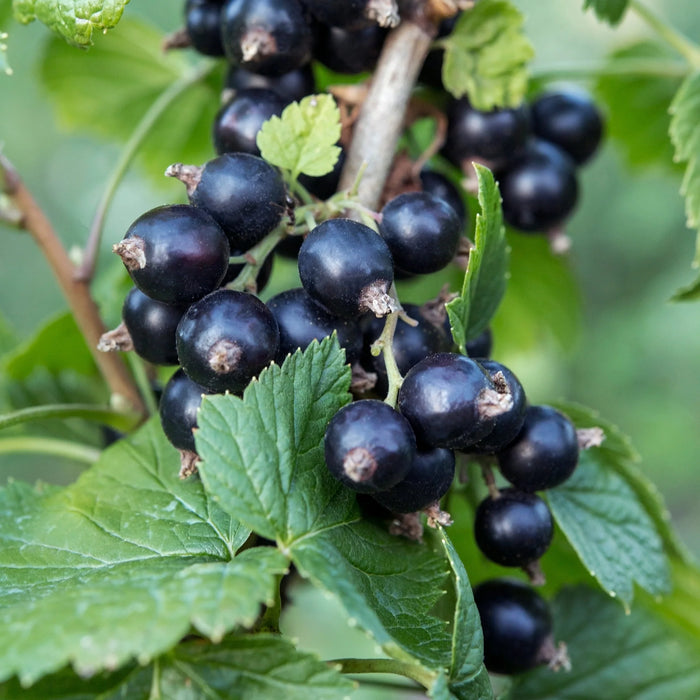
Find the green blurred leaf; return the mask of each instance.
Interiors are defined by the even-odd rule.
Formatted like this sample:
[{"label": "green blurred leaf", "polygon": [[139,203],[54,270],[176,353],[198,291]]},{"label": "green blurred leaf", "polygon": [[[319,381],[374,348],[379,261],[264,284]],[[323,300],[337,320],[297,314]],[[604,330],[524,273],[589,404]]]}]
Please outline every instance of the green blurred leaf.
[{"label": "green blurred leaf", "polygon": [[136,656],[142,664],[173,646],[194,625],[199,632],[217,641],[235,625],[252,625],[261,604],[272,600],[275,576],[286,569],[286,559],[274,548],[252,548],[232,560],[233,554],[248,537],[249,531],[210,502],[198,481],[179,481],[177,452],[168,443],[154,420],[127,441],[121,441],[71,487],[43,495],[17,483],[0,492],[0,617],[7,642],[0,657],[0,679],[16,674],[26,684],[71,662],[81,675],[116,668]]},{"label": "green blurred leaf", "polygon": [[210,138],[211,125],[219,105],[220,77],[210,75],[212,64],[200,64],[199,68],[193,68],[183,52],[163,52],[161,45],[163,37],[157,30],[134,20],[123,20],[118,31],[109,35],[88,53],[76,52],[60,40],[53,40],[47,46],[41,66],[41,78],[63,126],[72,131],[94,133],[109,140],[126,141],[158,99],[168,102],[167,110],[155,122],[139,151],[139,156],[148,173],[162,183],[168,182],[163,176],[164,169],[173,162],[200,163],[211,157],[212,149]]},{"label": "green blurred leaf", "polygon": [[534,55],[533,47],[522,31],[523,17],[517,8],[505,0],[481,0],[473,8],[462,13],[452,33],[438,43],[445,51],[442,72],[442,80],[446,90],[456,97],[467,95],[472,105],[479,110],[487,111],[495,107],[516,107],[521,103],[526,93],[528,80],[527,65]]},{"label": "green blurred leaf", "polygon": [[[670,118],[668,111],[672,100],[681,82],[681,77],[660,75],[652,73],[628,74],[616,74],[615,69],[636,61],[671,63],[677,56],[663,44],[648,40],[644,40],[616,50],[609,56],[606,67],[599,75],[595,89],[597,94],[607,107],[606,131],[620,148],[630,167],[648,166],[673,167],[673,150],[668,137]],[[638,117],[644,113],[644,120]]]},{"label": "green blurred leaf", "polygon": [[474,164],[479,184],[478,198],[481,211],[476,217],[474,245],[469,254],[469,260],[460,296],[445,305],[449,315],[453,336],[461,352],[466,354],[465,343],[479,335],[488,325],[503,297],[507,284],[509,257],[509,250],[506,240],[502,216],[500,192],[491,172],[485,167]]},{"label": "green blurred leaf", "polygon": [[18,340],[17,334],[5,316],[5,315],[0,312],[0,357],[4,356],[17,346]]},{"label": "green blurred leaf", "polygon": [[643,698],[647,700],[663,700],[700,697],[700,651],[697,640],[680,634],[647,609],[637,606],[629,615],[599,592],[581,587],[562,591],[552,603],[555,638],[566,642],[572,665],[572,671],[555,673],[545,668],[514,678],[514,686],[506,697],[510,700],[563,700],[569,698],[591,698],[615,700],[626,698]]},{"label": "green blurred leaf", "polygon": [[74,46],[86,47],[93,45],[93,32],[105,33],[117,25],[129,0],[62,0],[58,3],[53,0],[13,0],[15,18],[25,24],[38,20],[60,35],[65,41]]},{"label": "green blurred leaf", "polygon": [[0,29],[6,28],[8,23],[11,19],[13,14],[13,0],[0,0]]},{"label": "green blurred leaf", "polygon": [[621,19],[626,11],[629,0],[584,0],[583,10],[592,8],[598,18],[612,25],[617,24]]},{"label": "green blurred leaf", "polygon": [[700,275],[695,280],[695,281],[684,287],[678,289],[671,298],[671,301],[679,302],[690,301],[696,301],[700,299]]},{"label": "green blurred leaf", "polygon": [[297,102],[293,102],[286,107],[280,117],[274,116],[265,122],[257,136],[257,143],[263,158],[272,164],[290,171],[294,180],[301,174],[317,177],[329,173],[333,168],[340,154],[340,149],[337,145],[341,132],[340,113],[332,95],[310,95]]},{"label": "green blurred leaf", "polygon": [[349,401],[350,370],[335,337],[312,343],[303,353],[299,351],[288,357],[281,368],[274,365],[262,372],[258,380],[249,385],[242,400],[232,395],[206,397],[199,412],[196,436],[197,451],[203,461],[199,470],[206,489],[223,508],[263,536],[288,545],[296,539],[318,530],[335,526],[354,518],[354,494],[331,476],[325,465],[323,439],[327,423],[337,411]]}]

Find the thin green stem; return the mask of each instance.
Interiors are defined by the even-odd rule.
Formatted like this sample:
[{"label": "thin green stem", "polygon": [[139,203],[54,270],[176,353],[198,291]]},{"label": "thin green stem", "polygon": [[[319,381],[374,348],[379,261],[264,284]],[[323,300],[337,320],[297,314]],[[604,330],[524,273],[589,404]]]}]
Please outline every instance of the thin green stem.
[{"label": "thin green stem", "polygon": [[280,630],[279,624],[282,607],[281,594],[280,586],[283,578],[283,574],[276,575],[275,596],[273,605],[266,608],[264,612],[260,617],[254,629],[255,633],[270,633],[279,634]]},{"label": "thin green stem", "polygon": [[341,673],[350,674],[383,673],[401,675],[415,681],[426,689],[430,689],[437,678],[436,674],[416,664],[389,659],[362,659],[344,658],[328,661],[328,665],[339,666]]},{"label": "thin green stem", "polygon": [[127,352],[126,358],[132,373],[149,415],[154,415],[158,413],[158,405],[153,390],[150,378],[149,378],[144,360],[138,356],[135,352]]},{"label": "thin green stem", "polygon": [[246,253],[246,257],[249,261],[235,279],[226,286],[230,289],[239,290],[251,289],[255,292],[255,280],[259,270],[268,256],[286,233],[287,224],[283,221],[269,234],[261,241]]},{"label": "thin green stem", "polygon": [[100,450],[83,444],[58,439],[34,436],[0,438],[0,454],[23,453],[45,454],[57,457],[63,457],[90,465],[97,461],[100,456]]},{"label": "thin green stem", "polygon": [[670,46],[683,56],[692,67],[696,69],[700,68],[700,47],[667,23],[664,19],[660,17],[638,0],[630,0],[630,8]]},{"label": "thin green stem", "polygon": [[161,681],[161,673],[160,662],[157,657],[153,662],[153,668],[152,681],[149,696],[149,700],[160,700],[162,696],[160,691]]},{"label": "thin green stem", "polygon": [[51,404],[22,409],[0,416],[0,430],[16,425],[28,422],[49,419],[81,418],[109,426],[117,430],[124,431],[132,430],[141,420],[138,414],[120,412],[101,405],[85,404]]},{"label": "thin green stem", "polygon": [[608,63],[564,63],[553,66],[546,66],[534,69],[531,74],[533,80],[549,81],[563,79],[581,79],[585,80],[602,76],[652,76],[674,78],[682,78],[688,74],[687,64],[676,61],[669,61],[653,59],[616,59]]},{"label": "thin green stem", "polygon": [[290,190],[299,197],[303,204],[309,205],[314,203],[314,199],[305,187],[299,182],[297,178],[288,173],[284,170],[285,174],[285,180],[286,180]]},{"label": "thin green stem", "polygon": [[190,72],[167,87],[151,105],[137,125],[123,149],[106,186],[92,222],[81,266],[75,271],[76,279],[83,281],[90,281],[94,275],[105,219],[118,187],[145,139],[149,134],[159,119],[175,101],[182,94],[194,84],[198,83],[212,71],[216,64],[210,63]]}]

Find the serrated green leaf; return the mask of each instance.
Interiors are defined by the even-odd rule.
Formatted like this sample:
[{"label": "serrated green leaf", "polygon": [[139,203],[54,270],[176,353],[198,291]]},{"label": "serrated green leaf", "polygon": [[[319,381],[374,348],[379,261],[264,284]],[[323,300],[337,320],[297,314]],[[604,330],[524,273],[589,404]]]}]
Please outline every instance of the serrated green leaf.
[{"label": "serrated green leaf", "polygon": [[[614,51],[609,57],[597,80],[595,92],[607,107],[606,131],[620,148],[630,167],[651,166],[672,167],[673,150],[668,137],[670,118],[668,111],[672,100],[681,82],[681,78],[673,75],[661,75],[650,72],[634,74],[616,73],[616,69],[638,62],[657,63],[671,65],[677,57],[666,45],[646,39]],[[644,119],[637,118],[640,113],[645,115]]]},{"label": "serrated green leaf", "polygon": [[627,8],[629,0],[584,0],[583,10],[592,8],[598,18],[607,22],[612,25],[617,24],[622,18]]},{"label": "serrated green leaf", "polygon": [[16,19],[24,24],[38,20],[60,35],[69,43],[75,46],[85,47],[93,45],[93,32],[104,33],[117,25],[129,0],[62,0],[58,3],[53,0],[14,0],[13,5]]},{"label": "serrated green leaf", "polygon": [[646,608],[636,607],[629,615],[599,592],[580,587],[562,591],[552,603],[555,638],[566,643],[572,666],[572,671],[555,673],[545,668],[514,678],[514,686],[507,696],[509,700],[562,700],[568,698],[638,698],[648,700],[690,699],[700,697],[700,657],[696,639],[679,634]]},{"label": "serrated green leaf", "polygon": [[445,50],[442,72],[442,80],[446,89],[455,97],[467,95],[472,105],[479,110],[485,111],[498,107],[516,107],[523,101],[527,88],[527,65],[534,55],[533,47],[522,32],[523,16],[508,0],[482,0],[471,9],[462,14],[451,34],[439,43]]},{"label": "serrated green leaf", "polygon": [[628,609],[634,596],[634,583],[652,594],[668,593],[670,586],[668,562],[664,554],[663,543],[652,520],[640,503],[632,489],[622,477],[605,466],[605,458],[594,447],[582,452],[578,465],[572,476],[563,484],[547,492],[547,497],[553,516],[584,564],[605,591],[617,598]]},{"label": "serrated green leaf", "polygon": [[152,421],[129,441],[121,441],[71,487],[30,498],[25,486],[12,485],[0,493],[0,621],[5,632],[0,649],[0,679],[16,674],[26,684],[71,662],[81,674],[116,668],[135,656],[143,663],[173,646],[193,625],[203,634],[217,639],[236,625],[252,625],[260,604],[272,599],[275,575],[286,569],[286,559],[274,548],[255,548],[232,560],[233,554],[247,538],[250,532],[208,500],[199,482],[178,480],[178,453],[167,443],[156,421]]},{"label": "serrated green leaf", "polygon": [[283,111],[281,117],[274,116],[264,123],[257,136],[257,143],[263,158],[272,164],[290,171],[294,180],[301,174],[318,177],[329,173],[333,168],[340,154],[340,149],[337,145],[341,132],[340,113],[332,95],[312,95],[290,104]]},{"label": "serrated green leaf", "polygon": [[163,175],[164,169],[173,162],[200,163],[211,157],[210,131],[219,103],[220,75],[209,75],[213,63],[194,68],[181,51],[162,52],[163,34],[145,24],[128,18],[120,23],[119,31],[107,36],[87,53],[77,52],[58,39],[48,42],[41,65],[41,78],[62,125],[72,131],[96,134],[109,140],[125,141],[130,138],[143,118],[159,100],[167,102],[167,109],[155,121],[139,150],[140,162],[159,184],[170,183]]},{"label": "serrated green leaf", "polygon": [[483,166],[475,164],[478,181],[478,199],[481,211],[476,217],[474,245],[469,254],[469,260],[460,296],[448,303],[446,307],[449,315],[453,336],[461,352],[465,353],[466,342],[478,336],[488,325],[503,297],[507,284],[509,253],[502,216],[500,192],[491,172]]},{"label": "serrated green leaf", "polygon": [[698,229],[698,234],[694,266],[700,266],[700,71],[688,77],[681,85],[670,106],[671,118],[669,133],[675,149],[675,159],[687,164],[680,193],[685,196],[687,226]]}]

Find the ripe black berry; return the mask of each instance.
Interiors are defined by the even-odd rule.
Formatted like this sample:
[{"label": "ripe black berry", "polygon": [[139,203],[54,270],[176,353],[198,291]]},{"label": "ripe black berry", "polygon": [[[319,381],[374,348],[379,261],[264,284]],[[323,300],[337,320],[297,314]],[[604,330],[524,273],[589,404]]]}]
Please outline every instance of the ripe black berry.
[{"label": "ripe black berry", "polygon": [[373,493],[386,490],[398,483],[408,472],[415,456],[416,448],[415,438],[408,422],[388,404],[375,400],[361,400],[345,406],[331,420],[325,434],[325,457],[327,466],[333,476],[350,488],[361,493]]},{"label": "ripe black berry", "polygon": [[305,20],[302,8],[298,0],[229,0],[225,6],[222,17],[222,41],[227,58],[232,63],[257,73],[274,76],[283,74],[301,66],[311,58],[311,31]]},{"label": "ripe black berry", "polygon": [[373,498],[384,507],[396,513],[409,513],[421,510],[440,500],[449,489],[453,481],[455,469],[455,457],[453,451],[442,448],[434,448],[426,451],[418,451],[406,476],[391,489],[374,494]]},{"label": "ripe black berry", "polygon": [[192,430],[196,427],[197,413],[202,401],[202,396],[211,393],[205,388],[195,383],[180,369],[170,379],[165,386],[159,405],[161,424],[168,440],[178,449],[195,452],[195,443]]},{"label": "ripe black berry", "polygon": [[553,520],[547,504],[536,495],[509,488],[501,491],[498,498],[488,497],[480,503],[476,513],[474,528],[474,533],[477,544],[486,557],[502,566],[523,567],[539,559],[547,551],[553,536]]},{"label": "ripe black berry", "polygon": [[304,4],[318,21],[323,24],[335,27],[342,27],[348,29],[356,29],[368,26],[376,22],[381,26],[394,26],[398,21],[398,14],[395,0],[344,0],[340,2],[336,0],[303,0]]},{"label": "ripe black berry", "polygon": [[387,292],[393,280],[393,265],[390,252],[384,240],[369,227],[348,219],[330,219],[320,224],[309,233],[301,247],[298,257],[298,267],[302,284],[311,297],[334,314],[345,318],[354,317],[371,310],[379,316],[389,313],[393,307]]},{"label": "ripe black berry", "polygon": [[267,76],[252,72],[239,67],[230,66],[225,81],[225,86],[237,92],[255,88],[275,91],[285,102],[299,101],[304,97],[315,92],[315,83],[311,66],[308,64],[278,76]]},{"label": "ripe black berry", "polygon": [[415,274],[425,274],[437,271],[446,266],[454,258],[461,233],[460,221],[454,209],[443,200],[424,192],[408,192],[393,198],[382,208],[382,217],[379,229],[390,250],[395,266],[403,271]]},{"label": "ripe black berry", "polygon": [[177,330],[177,348],[180,364],[190,378],[213,392],[241,392],[250,380],[274,359],[279,341],[279,333],[274,316],[257,297],[243,292],[222,289],[213,292],[191,306],[181,320]]},{"label": "ripe black berry", "polygon": [[220,31],[223,0],[187,0],[185,7],[185,21],[187,34],[194,49],[202,54],[216,57],[224,55]]},{"label": "ripe black berry", "polygon": [[[488,327],[473,339],[466,343],[466,351],[468,356],[474,358],[488,358],[491,353],[493,342],[492,333],[490,327]],[[448,320],[448,331],[449,329],[449,318]]]},{"label": "ripe black berry", "polygon": [[213,218],[203,210],[189,205],[168,205],[153,209],[139,217],[129,228],[124,239],[112,249],[120,255],[136,286],[147,295],[156,300],[175,305],[185,304],[197,300],[218,287],[227,271],[230,249],[227,237]]},{"label": "ripe black berry", "polygon": [[280,335],[280,341],[277,357],[279,365],[289,353],[295,352],[297,348],[305,349],[314,339],[321,340],[335,331],[340,345],[345,349],[347,362],[352,363],[359,359],[362,348],[362,335],[359,327],[355,320],[342,319],[332,315],[312,300],[303,288],[296,288],[281,293],[271,298],[267,303],[278,324]]},{"label": "ripe black berry", "polygon": [[346,74],[355,74],[373,70],[381,52],[387,31],[375,25],[353,30],[319,25],[316,31],[314,50],[314,58],[335,72]]},{"label": "ripe black berry", "polygon": [[570,420],[560,412],[549,406],[530,406],[527,410],[522,428],[514,440],[497,455],[500,469],[504,477],[518,489],[530,492],[552,488],[562,483],[571,476],[578,462],[579,449],[576,430]]},{"label": "ripe black berry", "polygon": [[436,197],[444,201],[452,207],[457,215],[460,223],[460,231],[464,231],[467,221],[467,211],[463,200],[458,190],[452,182],[443,175],[437,172],[423,168],[420,173],[420,178],[423,191]]},{"label": "ripe black berry", "polygon": [[533,668],[547,661],[546,648],[552,645],[552,623],[550,611],[545,600],[525,584],[507,579],[494,579],[474,587],[474,599],[480,616],[484,639],[484,663],[490,672],[502,674],[518,674]]},{"label": "ripe black berry", "polygon": [[580,91],[569,90],[547,93],[537,98],[531,106],[533,132],[540,138],[556,145],[570,155],[578,165],[582,164],[594,154],[600,143],[603,131],[603,120],[600,112],[590,96]]},{"label": "ripe black berry", "polygon": [[578,199],[578,184],[574,163],[566,154],[555,146],[546,142],[533,140],[521,154],[508,163],[499,176],[504,219],[512,226],[523,231],[546,231],[560,224],[572,213]]}]

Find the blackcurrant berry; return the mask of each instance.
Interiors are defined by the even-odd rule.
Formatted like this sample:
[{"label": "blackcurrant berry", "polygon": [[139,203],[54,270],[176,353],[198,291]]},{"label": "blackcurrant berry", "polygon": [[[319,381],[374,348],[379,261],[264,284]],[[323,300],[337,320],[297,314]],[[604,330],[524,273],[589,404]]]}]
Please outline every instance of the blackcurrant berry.
[{"label": "blackcurrant berry", "polygon": [[216,57],[224,55],[220,32],[223,0],[187,0],[185,7],[185,21],[187,34],[194,49],[202,54]]},{"label": "blackcurrant berry", "polygon": [[302,7],[298,0],[229,0],[224,7],[222,18],[222,41],[227,58],[233,64],[260,74],[278,76],[300,67],[310,59],[312,39],[311,31],[305,19]]},{"label": "blackcurrant berry", "polygon": [[579,446],[575,427],[567,417],[552,407],[541,405],[527,407],[524,423],[519,433],[509,445],[497,454],[498,461],[501,472],[506,479],[518,489],[530,492],[552,488],[562,483],[571,476],[578,462]]},{"label": "blackcurrant berry", "polygon": [[545,600],[533,590],[521,582],[505,579],[493,579],[474,587],[474,599],[480,616],[484,639],[484,662],[489,672],[501,674],[517,674],[531,669],[545,662],[547,646],[552,644],[552,625],[551,614]]},{"label": "blackcurrant berry", "polygon": [[260,152],[256,142],[257,135],[265,121],[281,114],[288,101],[272,90],[260,88],[249,88],[238,92],[231,100],[222,106],[215,118],[213,126],[213,142],[216,152],[220,154],[231,152],[241,152],[259,156]]},{"label": "blackcurrant berry", "polygon": [[180,364],[190,378],[211,391],[221,393],[228,391],[235,393],[242,391],[250,381],[257,374],[275,358],[279,341],[279,332],[275,318],[262,301],[250,294],[224,289],[213,292],[191,306],[183,316],[177,328],[177,348]]},{"label": "blackcurrant berry", "polygon": [[[473,339],[466,343],[466,351],[468,356],[474,358],[488,358],[491,353],[493,343],[492,330],[488,327]],[[449,318],[448,320],[448,329],[451,335],[451,330],[449,326]]]},{"label": "blackcurrant berry", "polygon": [[521,154],[508,163],[498,177],[502,196],[503,215],[507,223],[522,231],[546,231],[561,224],[572,212],[578,199],[578,184],[574,162],[562,151],[548,142],[533,140]]},{"label": "blackcurrant berry", "polygon": [[426,451],[417,451],[411,467],[405,477],[391,489],[374,494],[373,498],[383,506],[393,512],[398,513],[412,513],[423,509],[440,500],[449,489],[453,481],[455,469],[455,457],[453,451],[442,448],[434,448]]},{"label": "blackcurrant berry", "polygon": [[501,491],[498,498],[488,497],[480,503],[476,513],[474,528],[474,535],[478,546],[487,558],[503,566],[514,567],[523,567],[539,559],[547,551],[553,536],[553,520],[547,504],[536,495],[508,488]]},{"label": "blackcurrant berry", "polygon": [[348,219],[329,219],[314,228],[305,239],[298,254],[298,268],[302,284],[311,297],[335,315],[350,318],[370,310],[380,317],[394,308],[387,292],[393,280],[393,265],[390,252],[384,240],[369,227]]},{"label": "blackcurrant berry", "polygon": [[405,419],[385,402],[369,399],[354,402],[341,409],[331,420],[326,431],[324,444],[326,464],[332,475],[353,490],[363,493],[373,493],[386,490],[398,483],[408,473],[415,456],[416,444],[412,429]]},{"label": "blackcurrant berry", "polygon": [[456,186],[447,178],[443,175],[437,172],[423,168],[420,173],[420,178],[423,191],[436,197],[444,201],[452,207],[457,215],[460,223],[460,231],[464,232],[467,222],[467,211],[463,200]]},{"label": "blackcurrant berry", "polygon": [[318,25],[316,32],[314,48],[314,58],[327,67],[336,72],[344,74],[356,74],[373,70],[381,53],[387,31],[375,25],[353,30],[336,27]]},{"label": "blackcurrant berry", "polygon": [[297,348],[305,349],[314,339],[321,340],[335,331],[340,345],[345,349],[347,363],[353,363],[359,359],[362,348],[362,336],[359,326],[355,320],[342,319],[332,315],[312,300],[303,288],[296,288],[281,293],[271,298],[267,303],[278,324],[280,335],[280,342],[276,360],[280,365],[289,353],[295,352]]},{"label": "blackcurrant berry", "polygon": [[225,86],[237,92],[256,88],[275,91],[285,102],[300,101],[303,97],[315,93],[315,82],[310,63],[301,67],[278,76],[267,76],[252,72],[239,67],[230,66],[225,82]]},{"label": "blackcurrant berry", "polygon": [[579,165],[587,161],[596,151],[601,141],[603,130],[603,121],[601,113],[590,96],[581,91],[568,90],[547,93],[537,98],[531,106],[533,132],[540,138],[554,144],[566,152]]},{"label": "blackcurrant berry", "polygon": [[159,405],[160,418],[163,429],[168,440],[178,449],[195,452],[195,444],[193,431],[197,423],[197,412],[201,404],[202,396],[212,393],[205,388],[195,383],[180,369],[170,379],[165,385]]},{"label": "blackcurrant berry", "polygon": [[379,229],[390,250],[395,267],[412,274],[426,274],[440,270],[452,260],[456,252],[461,233],[460,221],[454,209],[443,200],[424,192],[407,192],[391,199],[382,209],[382,217]]},{"label": "blackcurrant berry", "polygon": [[[329,198],[337,192],[339,181],[345,162],[346,157],[345,150],[341,148],[340,154],[336,163],[331,171],[325,175],[316,177],[310,176],[303,174],[299,176],[298,180],[307,190],[310,193],[321,200],[325,200]],[[301,238],[298,242],[301,243]]]},{"label": "blackcurrant berry", "polygon": [[147,295],[156,300],[175,305],[185,304],[199,299],[218,287],[227,271],[230,249],[227,237],[213,218],[203,210],[189,205],[168,205],[153,209],[139,217],[129,228],[124,239],[112,249],[120,255],[136,286]]},{"label": "blackcurrant berry", "polygon": [[348,29],[356,29],[368,26],[376,22],[381,26],[391,27],[398,23],[398,13],[395,0],[344,0],[340,2],[336,0],[303,0],[304,4],[316,19],[323,24],[335,27],[342,27]]}]

